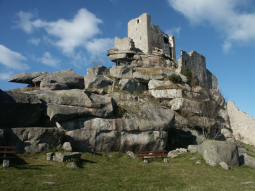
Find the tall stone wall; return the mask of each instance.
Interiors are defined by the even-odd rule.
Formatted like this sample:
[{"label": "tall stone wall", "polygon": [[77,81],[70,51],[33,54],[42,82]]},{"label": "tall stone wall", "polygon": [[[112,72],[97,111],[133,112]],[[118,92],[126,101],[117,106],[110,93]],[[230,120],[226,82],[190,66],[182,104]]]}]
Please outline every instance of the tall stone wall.
[{"label": "tall stone wall", "polygon": [[227,109],[230,121],[231,128],[236,139],[236,140],[240,140],[247,144],[250,144],[255,146],[255,119],[237,108],[234,103],[235,102],[228,101],[227,104]]},{"label": "tall stone wall", "polygon": [[134,42],[135,47],[139,49],[143,52],[147,54],[151,54],[155,47],[162,49],[164,54],[171,56],[174,60],[176,60],[175,49],[175,41],[173,36],[166,35],[159,27],[159,26],[155,25],[151,22],[151,18],[149,14],[145,13],[143,14],[137,18],[131,20],[128,24],[128,37],[130,37]]},{"label": "tall stone wall", "polygon": [[134,43],[132,39],[128,37],[124,37],[123,39],[118,38],[120,37],[115,37],[115,47],[119,50],[132,50],[134,47]]},{"label": "tall stone wall", "polygon": [[142,52],[147,53],[148,53],[149,49],[148,44],[148,29],[147,31],[148,25],[148,20],[150,20],[150,15],[146,13],[143,14],[137,18],[133,19],[128,22],[128,37],[130,37],[134,42],[134,46],[142,51]]},{"label": "tall stone wall", "polygon": [[177,73],[183,74],[185,65],[186,66],[190,67],[189,68],[197,78],[200,86],[204,86],[208,85],[209,87],[210,88],[219,90],[218,85],[218,81],[216,77],[208,70],[206,68],[206,64],[205,57],[202,55],[194,51],[191,51],[188,55],[185,51],[181,51],[181,56],[178,61],[178,67],[176,70]]}]

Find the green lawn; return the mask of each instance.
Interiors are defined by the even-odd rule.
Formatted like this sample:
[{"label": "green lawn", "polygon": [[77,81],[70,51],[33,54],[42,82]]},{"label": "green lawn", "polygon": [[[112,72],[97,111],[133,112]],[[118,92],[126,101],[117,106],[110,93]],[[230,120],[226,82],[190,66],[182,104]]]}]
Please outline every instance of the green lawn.
[{"label": "green lawn", "polygon": [[[84,152],[79,163],[81,168],[77,169],[71,169],[64,166],[70,162],[61,163],[50,161],[46,161],[46,152],[40,152],[42,153],[24,154],[17,155],[19,158],[11,160],[11,164],[9,168],[0,167],[0,190],[73,190],[77,191],[82,190],[161,190],[255,190],[255,169],[250,168],[243,166],[236,168],[230,168],[230,170],[224,170],[219,166],[213,167],[209,166],[203,161],[202,156],[196,153],[191,154],[187,153],[174,159],[168,159],[168,163],[164,163],[161,159],[150,159],[148,164],[144,164],[142,160],[138,159],[131,159],[128,155],[120,153],[100,153],[94,154]],[[201,164],[196,164],[197,160],[193,161],[187,160],[194,156],[199,156],[201,160]],[[47,184],[47,182],[54,182],[54,184]],[[253,182],[249,184],[244,184],[244,182]]]}]

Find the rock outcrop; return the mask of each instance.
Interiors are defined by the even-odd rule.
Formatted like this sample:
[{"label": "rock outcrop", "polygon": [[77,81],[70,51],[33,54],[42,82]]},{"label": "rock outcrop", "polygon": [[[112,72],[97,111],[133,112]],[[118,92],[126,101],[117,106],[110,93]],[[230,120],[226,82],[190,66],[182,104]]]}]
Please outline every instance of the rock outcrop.
[{"label": "rock outcrop", "polygon": [[8,82],[23,83],[28,84],[33,86],[37,83],[32,80],[40,76],[45,76],[51,74],[48,72],[35,72],[33,73],[25,73],[17,74],[11,77],[8,81]]}]

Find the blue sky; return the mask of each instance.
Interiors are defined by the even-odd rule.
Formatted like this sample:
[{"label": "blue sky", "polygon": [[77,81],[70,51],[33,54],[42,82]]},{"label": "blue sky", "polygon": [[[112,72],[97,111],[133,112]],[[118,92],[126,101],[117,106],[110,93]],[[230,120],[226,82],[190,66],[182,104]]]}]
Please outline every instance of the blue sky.
[{"label": "blue sky", "polygon": [[217,77],[220,89],[227,100],[234,101],[237,107],[251,116],[255,117],[255,33],[255,1],[251,0],[152,0],[93,0],[71,0],[47,0],[43,1],[35,0],[0,0],[0,89],[5,90],[22,87],[27,85],[6,82],[12,75],[24,72],[36,72],[41,71],[54,72],[69,68],[82,75],[86,75],[87,68],[93,67],[91,60],[97,56],[102,57],[104,66],[110,67],[114,65],[106,55],[106,50],[113,47],[115,35],[122,38],[127,36],[127,25],[128,21],[139,16],[144,13],[150,13],[153,23],[159,26],[162,30],[170,35],[175,35],[177,60],[180,56],[181,50],[188,52],[194,50],[206,57],[207,68]]}]

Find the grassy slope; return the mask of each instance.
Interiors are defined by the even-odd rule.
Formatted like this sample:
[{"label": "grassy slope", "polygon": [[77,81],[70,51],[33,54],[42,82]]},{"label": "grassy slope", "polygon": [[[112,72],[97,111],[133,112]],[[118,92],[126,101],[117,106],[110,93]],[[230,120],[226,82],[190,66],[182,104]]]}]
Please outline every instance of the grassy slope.
[{"label": "grassy slope", "polygon": [[[70,169],[64,166],[69,162],[62,163],[46,161],[46,152],[41,153],[25,154],[18,155],[19,158],[11,160],[11,166],[7,168],[0,167],[0,190],[91,190],[255,190],[255,170],[244,166],[237,168],[232,168],[229,170],[223,170],[220,166],[214,167],[210,167],[202,160],[202,164],[196,164],[197,160],[193,161],[187,159],[193,156],[198,156],[202,158],[199,154],[185,154],[174,159],[169,159],[166,164],[160,159],[155,160],[151,159],[149,163],[145,164],[139,159],[132,159],[125,154],[118,153],[101,153],[95,155],[91,153],[83,153],[82,158],[79,162],[81,168],[77,169]],[[241,183],[252,181],[252,184],[243,184]],[[54,185],[45,184],[47,182],[54,182]]]}]

